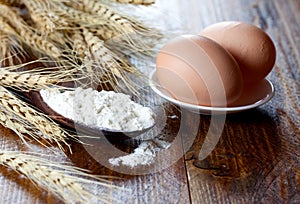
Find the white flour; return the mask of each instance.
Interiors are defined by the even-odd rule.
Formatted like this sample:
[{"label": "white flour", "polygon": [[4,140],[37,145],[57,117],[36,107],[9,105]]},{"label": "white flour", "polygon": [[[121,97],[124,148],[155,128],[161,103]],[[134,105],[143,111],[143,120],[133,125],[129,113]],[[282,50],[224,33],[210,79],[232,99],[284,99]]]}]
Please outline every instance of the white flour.
[{"label": "white flour", "polygon": [[[91,127],[98,127],[118,130],[121,131],[128,131],[141,130],[153,126],[155,122],[155,116],[153,112],[150,108],[142,106],[130,100],[130,96],[121,93],[117,93],[110,91],[102,91],[100,92],[90,89],[77,88],[73,91],[69,91],[61,92],[55,89],[49,89],[41,90],[40,93],[45,103],[56,112],[67,118]],[[130,154],[123,156],[109,159],[109,163],[115,166],[124,165],[133,168],[139,165],[150,165],[154,162],[158,152],[169,147],[170,143],[153,137],[152,140],[144,141]]]},{"label": "white flour", "polygon": [[152,110],[149,108],[136,103],[131,100],[129,95],[118,93],[111,91],[101,91],[99,92],[90,88],[88,89],[77,88],[73,91],[67,91],[63,92],[53,89],[49,89],[41,90],[40,93],[44,101],[51,109],[65,117],[90,127],[106,128],[121,131],[132,131],[141,130],[153,126],[155,122],[155,116]]},{"label": "white flour", "polygon": [[145,141],[140,144],[134,151],[134,152],[125,156],[114,158],[109,159],[109,163],[115,166],[119,166],[122,165],[127,166],[131,168],[135,167],[139,165],[150,165],[154,162],[158,152],[162,150],[162,149],[166,149],[170,147],[170,143],[167,142],[162,140],[156,139],[151,140],[153,141]]}]

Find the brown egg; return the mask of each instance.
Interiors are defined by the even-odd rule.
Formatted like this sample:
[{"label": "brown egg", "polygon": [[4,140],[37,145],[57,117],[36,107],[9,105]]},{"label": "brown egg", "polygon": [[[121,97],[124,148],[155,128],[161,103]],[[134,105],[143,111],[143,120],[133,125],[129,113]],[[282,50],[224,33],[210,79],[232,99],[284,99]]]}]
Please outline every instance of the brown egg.
[{"label": "brown egg", "polygon": [[272,69],[274,65],[276,57],[276,52],[275,47],[272,41],[268,35],[264,31],[253,25],[248,24],[240,22],[229,21],[227,22],[222,22],[214,24],[209,26],[199,33],[199,35],[207,37],[215,41],[231,53],[236,60],[239,65],[242,72],[244,83],[255,83],[265,78]]},{"label": "brown egg", "polygon": [[157,57],[156,64],[156,71],[157,77],[162,87],[172,95],[176,99],[187,103],[199,105],[222,107],[228,106],[238,99],[242,92],[242,77],[238,65],[234,59],[225,49],[215,42],[205,37],[197,35],[184,35],[176,38],[168,42],[160,51]]}]

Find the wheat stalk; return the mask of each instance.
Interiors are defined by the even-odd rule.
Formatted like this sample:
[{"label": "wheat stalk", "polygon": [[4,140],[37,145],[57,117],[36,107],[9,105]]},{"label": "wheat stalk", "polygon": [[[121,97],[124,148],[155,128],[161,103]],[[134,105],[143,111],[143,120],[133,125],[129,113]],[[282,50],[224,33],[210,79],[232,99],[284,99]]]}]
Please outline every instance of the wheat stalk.
[{"label": "wheat stalk", "polygon": [[87,173],[85,170],[63,164],[53,162],[42,158],[41,155],[36,155],[15,151],[5,151],[0,149],[0,164],[10,168],[19,173],[24,175],[36,185],[48,191],[67,203],[86,203],[97,202],[110,203],[114,200],[108,198],[108,193],[101,193],[99,196],[90,191],[85,187],[89,185],[92,186],[97,185],[108,190],[116,189],[120,190],[124,190],[124,189],[114,186],[106,180],[102,179],[98,176],[94,176]]},{"label": "wheat stalk", "polygon": [[64,150],[63,145],[66,145],[71,152],[70,144],[65,140],[70,139],[80,142],[76,137],[76,136],[71,134],[64,130],[57,124],[47,116],[37,111],[15,96],[9,91],[3,87],[0,86],[0,96],[1,124],[6,127],[12,130],[25,142],[24,138],[28,138],[27,135],[31,138],[43,145],[46,146],[43,142],[49,143],[54,143],[58,145],[61,150]]},{"label": "wheat stalk", "polygon": [[101,25],[103,26],[94,27],[90,27],[89,30],[91,32],[98,37],[103,40],[106,41],[118,36],[118,34],[115,30],[111,29],[108,25]]},{"label": "wheat stalk", "polygon": [[29,45],[33,50],[36,50],[49,56],[55,58],[53,59],[58,59],[63,56],[63,55],[60,49],[57,47],[51,42],[47,40],[45,40],[45,38],[33,32],[28,29],[21,29],[20,32],[21,40],[25,43]]}]

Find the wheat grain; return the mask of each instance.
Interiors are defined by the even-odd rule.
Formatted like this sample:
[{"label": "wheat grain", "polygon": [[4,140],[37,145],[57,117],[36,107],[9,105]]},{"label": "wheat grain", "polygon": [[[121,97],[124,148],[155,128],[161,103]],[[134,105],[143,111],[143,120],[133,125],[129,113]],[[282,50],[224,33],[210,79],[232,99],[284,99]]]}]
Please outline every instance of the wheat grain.
[{"label": "wheat grain", "polygon": [[55,22],[59,20],[58,16],[55,15],[55,13],[51,12],[51,9],[47,7],[49,7],[49,2],[37,0],[22,0],[25,5],[30,13],[31,18],[33,19],[41,33],[45,34],[46,35],[49,33],[53,32],[56,27]]},{"label": "wheat grain", "polygon": [[[0,30],[0,59],[2,59],[0,62],[0,66],[10,66],[14,64],[18,64],[22,62],[22,57],[23,59],[26,55],[26,53],[22,48],[22,44],[15,38],[14,38],[8,34]],[[1,17],[0,20],[1,22]]]},{"label": "wheat grain", "polygon": [[[1,120],[3,125],[11,129],[15,132],[22,138],[27,138],[23,135],[29,133],[29,136],[38,142],[44,141],[45,139],[52,143],[54,143],[58,145],[60,149],[64,150],[63,145],[66,145],[69,149],[71,151],[70,145],[66,141],[67,139],[71,139],[79,141],[74,135],[72,135],[64,130],[57,124],[47,116],[37,111],[13,95],[13,94],[3,87],[0,86],[0,94]],[[16,118],[21,119],[16,122]],[[32,131],[28,132],[31,127]],[[18,128],[14,125],[17,124]],[[25,129],[21,129],[25,127]]]},{"label": "wheat grain", "polygon": [[115,62],[113,58],[114,54],[107,49],[104,45],[104,42],[100,39],[94,35],[86,29],[82,29],[83,31],[82,33],[85,40],[95,60],[96,59],[102,59],[100,60],[104,62],[104,67],[108,67],[112,66]]},{"label": "wheat grain", "polygon": [[113,190],[114,189],[123,190],[125,189],[113,185],[106,180],[102,179],[98,176],[93,176],[87,173],[85,170],[68,165],[53,162],[42,158],[42,155],[36,155],[15,151],[5,151],[0,149],[0,164],[10,168],[19,173],[24,175],[36,185],[48,191],[56,196],[66,203],[86,203],[97,202],[110,203],[115,200],[108,197],[108,193],[102,193],[99,195],[94,194],[86,188],[87,186],[96,185],[100,186],[107,191]]},{"label": "wheat grain", "polygon": [[104,26],[93,27],[89,28],[89,32],[90,31],[101,39],[105,41],[109,40],[117,36],[119,34],[112,29],[112,28],[107,25],[102,25]]},{"label": "wheat grain", "polygon": [[81,32],[74,32],[71,37],[72,38],[74,51],[76,52],[76,55],[82,59],[86,59],[84,58],[88,57],[88,48],[84,39]]},{"label": "wheat grain", "polygon": [[80,83],[82,82],[76,79],[77,83],[84,87],[95,84],[95,83],[99,83],[100,79],[101,78],[103,74],[103,70],[101,69],[94,69],[92,57],[92,55],[84,38],[82,34],[79,30],[76,30],[75,32],[71,34],[70,38],[71,38],[73,50],[75,54],[75,61],[78,63],[75,63],[74,67],[80,67],[79,72],[79,76],[83,76],[85,78],[84,82]]},{"label": "wheat grain", "polygon": [[8,34],[4,33],[1,30],[0,32],[0,58],[3,59],[7,57],[10,52],[9,50],[10,48],[10,43],[11,41]]},{"label": "wheat grain", "polygon": [[0,84],[7,87],[14,88],[20,90],[28,91],[31,90],[36,90],[46,88],[51,84],[55,84],[55,80],[48,79],[47,77],[39,75],[40,74],[33,74],[18,72],[13,72],[9,71],[4,68],[0,69]]}]

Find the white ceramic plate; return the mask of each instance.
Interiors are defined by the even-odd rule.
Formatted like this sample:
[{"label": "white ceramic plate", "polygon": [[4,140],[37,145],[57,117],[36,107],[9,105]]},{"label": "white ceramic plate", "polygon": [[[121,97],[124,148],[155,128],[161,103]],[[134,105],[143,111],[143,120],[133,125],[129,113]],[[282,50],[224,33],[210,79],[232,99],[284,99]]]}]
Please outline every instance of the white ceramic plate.
[{"label": "white ceramic plate", "polygon": [[274,95],[274,86],[269,80],[265,79],[261,83],[257,84],[256,88],[243,94],[240,100],[236,102],[237,106],[233,107],[211,107],[191,104],[179,101],[173,98],[161,87],[157,78],[155,70],[150,73],[150,78],[149,80],[150,86],[153,90],[155,92],[163,98],[183,108],[195,113],[206,114],[222,114],[233,113],[248,110],[262,105],[268,102]]}]

